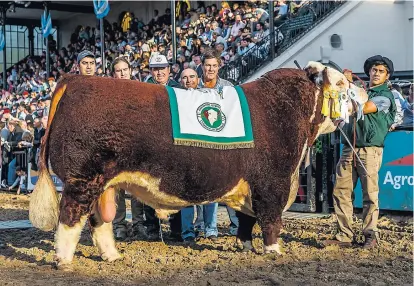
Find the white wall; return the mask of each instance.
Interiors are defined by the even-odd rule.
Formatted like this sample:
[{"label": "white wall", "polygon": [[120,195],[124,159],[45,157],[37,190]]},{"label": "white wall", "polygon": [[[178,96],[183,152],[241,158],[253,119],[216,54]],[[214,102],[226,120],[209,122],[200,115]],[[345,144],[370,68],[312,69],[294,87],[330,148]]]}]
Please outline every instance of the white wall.
[{"label": "white wall", "polygon": [[[369,57],[378,54],[388,57],[393,61],[395,70],[400,71],[413,69],[413,20],[409,20],[413,15],[413,2],[409,1],[405,2],[394,3],[394,1],[362,1],[358,3],[350,2],[345,5],[354,5],[354,7],[342,15],[338,16],[339,11],[330,18],[339,17],[334,23],[332,19],[328,19],[321,23],[319,28],[324,31],[304,43],[300,40],[297,44],[302,45],[301,49],[288,56],[277,58],[270,64],[261,71],[253,75],[252,79],[256,78],[265,72],[280,67],[288,67],[295,68],[294,60],[297,60],[303,67],[309,61],[321,60],[321,47],[326,47],[330,50],[330,36],[335,33],[342,36],[342,49],[331,49],[329,60],[333,61],[342,68],[347,68],[352,70],[356,73],[363,72],[363,63]],[[295,48],[295,45],[290,48]]]}]

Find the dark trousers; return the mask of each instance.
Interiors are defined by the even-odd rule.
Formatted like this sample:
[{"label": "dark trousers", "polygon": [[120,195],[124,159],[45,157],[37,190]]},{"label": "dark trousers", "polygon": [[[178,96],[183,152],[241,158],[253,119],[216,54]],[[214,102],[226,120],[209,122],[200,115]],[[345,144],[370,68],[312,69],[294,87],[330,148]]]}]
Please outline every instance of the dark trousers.
[{"label": "dark trousers", "polygon": [[180,236],[181,236],[181,211],[179,211],[179,212],[170,216],[170,221],[169,219],[170,225],[171,233],[176,234]]},{"label": "dark trousers", "polygon": [[[153,228],[158,229],[159,227],[159,223],[158,219],[155,215],[155,211],[150,207],[135,199],[136,198],[131,198],[131,207],[133,227],[139,224],[145,225],[149,229]],[[113,221],[113,225],[115,229],[122,228],[126,228],[127,224],[126,219],[125,221],[126,215],[125,192],[124,190],[120,190],[117,196],[117,201],[116,199],[117,206],[117,210],[115,218]]]}]

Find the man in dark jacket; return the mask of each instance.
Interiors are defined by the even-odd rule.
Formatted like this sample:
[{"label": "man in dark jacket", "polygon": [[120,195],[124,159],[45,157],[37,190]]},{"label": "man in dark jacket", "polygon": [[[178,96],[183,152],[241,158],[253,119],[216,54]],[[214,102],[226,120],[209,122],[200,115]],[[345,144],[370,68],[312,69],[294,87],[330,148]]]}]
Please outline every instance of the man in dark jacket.
[{"label": "man in dark jacket", "polygon": [[8,184],[9,185],[13,184],[16,174],[15,173],[16,162],[16,159],[12,151],[16,151],[20,148],[18,148],[18,143],[23,140],[22,139],[23,132],[17,130],[15,123],[10,123],[9,121],[8,126],[10,133],[7,140],[8,144],[10,147],[10,149],[6,151],[8,151],[8,159],[9,163],[8,176],[7,180]]},{"label": "man in dark jacket", "polygon": [[42,127],[41,122],[39,118],[35,118],[33,122],[34,132],[34,137],[33,146],[31,152],[31,159],[30,161],[32,165],[31,164],[31,169],[37,171],[38,167],[36,163],[36,157],[37,151],[40,146],[41,142],[41,138],[43,137],[45,133],[45,129]]}]

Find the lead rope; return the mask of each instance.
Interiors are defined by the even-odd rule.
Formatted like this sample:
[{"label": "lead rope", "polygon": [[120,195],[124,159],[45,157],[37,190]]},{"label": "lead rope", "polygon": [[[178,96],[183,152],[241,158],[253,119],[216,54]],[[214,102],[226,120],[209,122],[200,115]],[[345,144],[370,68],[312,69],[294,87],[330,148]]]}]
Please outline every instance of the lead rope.
[{"label": "lead rope", "polygon": [[[353,147],[355,150],[356,144],[356,119],[354,115],[353,122]],[[356,165],[355,154],[357,153],[353,153],[353,157],[354,167],[356,168],[357,163]]]},{"label": "lead rope", "polygon": [[[356,118],[354,114],[353,119],[353,147],[355,151],[356,144]],[[357,165],[356,162],[355,158],[356,152],[354,152],[353,155],[353,159],[354,167],[356,168]],[[355,102],[353,101],[351,101],[353,106],[354,110],[355,111],[357,107]]]},{"label": "lead rope", "polygon": [[338,128],[347,142],[350,147],[354,153],[359,162],[360,162],[361,166],[365,171],[368,177],[371,177],[368,172],[365,166],[356,152],[349,140],[342,128],[339,125]]}]

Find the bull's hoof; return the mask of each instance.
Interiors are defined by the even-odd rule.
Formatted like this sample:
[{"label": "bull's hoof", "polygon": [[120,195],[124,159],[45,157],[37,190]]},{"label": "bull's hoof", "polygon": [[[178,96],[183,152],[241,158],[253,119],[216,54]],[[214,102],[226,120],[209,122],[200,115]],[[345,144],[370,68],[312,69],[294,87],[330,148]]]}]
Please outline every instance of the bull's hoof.
[{"label": "bull's hoof", "polygon": [[72,272],[73,270],[73,265],[71,264],[61,264],[63,265],[57,264],[57,267],[56,265],[57,270],[63,271],[66,272]]},{"label": "bull's hoof", "polygon": [[56,269],[60,271],[71,272],[73,271],[73,267],[72,263],[67,261],[63,261],[58,259],[56,262],[56,266],[55,264]]},{"label": "bull's hoof", "polygon": [[246,241],[242,242],[242,249],[241,251],[246,253],[249,252],[256,252],[255,249],[252,244],[252,241]]},{"label": "bull's hoof", "polygon": [[244,253],[251,252],[257,253],[256,252],[256,251],[252,244],[252,241],[246,240],[248,241],[241,241],[238,237],[234,246],[235,248]]},{"label": "bull's hoof", "polygon": [[65,259],[59,257],[55,255],[54,257],[55,263],[55,267],[57,270],[71,272],[69,271],[73,271],[73,268],[72,261],[69,261]]},{"label": "bull's hoof", "polygon": [[111,262],[115,261],[122,258],[122,256],[117,252],[113,252],[115,253],[105,253],[101,255],[101,257],[104,261]]},{"label": "bull's hoof", "polygon": [[277,242],[276,244],[274,244],[267,246],[265,244],[264,249],[264,254],[270,254],[275,253],[273,254],[283,255],[282,250],[281,252],[280,246]]}]

